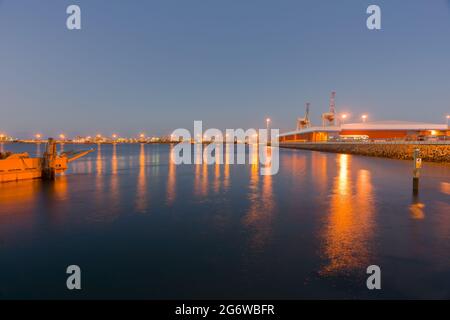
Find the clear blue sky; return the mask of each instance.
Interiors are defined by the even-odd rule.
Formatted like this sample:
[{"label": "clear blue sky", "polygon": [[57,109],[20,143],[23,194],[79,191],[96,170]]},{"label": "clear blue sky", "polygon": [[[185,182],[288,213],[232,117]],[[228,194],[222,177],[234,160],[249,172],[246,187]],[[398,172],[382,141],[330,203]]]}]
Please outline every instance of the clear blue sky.
[{"label": "clear blue sky", "polygon": [[[192,128],[193,120],[203,120],[206,127],[229,128],[263,127],[265,116],[271,116],[274,126],[286,131],[295,127],[295,118],[303,114],[305,101],[311,101],[313,122],[319,123],[319,114],[326,110],[330,91],[337,90],[337,110],[349,112],[355,121],[364,112],[374,120],[402,120],[444,122],[444,117],[450,110],[450,0],[341,0],[169,0],[147,1],[91,0],[87,1],[43,0],[0,0],[0,130],[17,136],[27,136],[39,131],[46,135],[54,135],[60,132],[71,134],[110,134],[114,132],[129,135],[142,131],[152,134],[166,134],[178,127]],[[379,4],[382,9],[382,31],[370,31],[365,27],[366,9],[369,4]],[[82,8],[82,31],[66,30],[66,6],[77,3]]]}]

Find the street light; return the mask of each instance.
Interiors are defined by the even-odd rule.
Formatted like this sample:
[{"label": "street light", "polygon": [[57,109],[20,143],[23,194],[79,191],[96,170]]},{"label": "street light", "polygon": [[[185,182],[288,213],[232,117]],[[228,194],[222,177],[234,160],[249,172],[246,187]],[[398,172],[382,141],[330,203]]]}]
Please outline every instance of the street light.
[{"label": "street light", "polygon": [[268,118],[267,117],[266,122],[267,143],[271,141],[271,137],[269,129],[270,124],[271,120],[272,119]]},{"label": "street light", "polygon": [[450,115],[447,115],[446,118],[447,122],[447,126],[448,128],[449,124]]},{"label": "street light", "polygon": [[363,116],[362,114],[362,118],[361,116],[363,122],[366,122],[367,118],[367,116],[365,113]]},{"label": "street light", "polygon": [[254,144],[258,143],[258,135],[256,132],[253,136],[254,140],[253,143],[256,143]]},{"label": "street light", "polygon": [[41,134],[35,134],[35,136],[36,140],[40,140],[41,138]]},{"label": "street light", "polygon": [[345,119],[347,118],[347,114],[342,114],[341,117],[341,125],[344,124]]}]

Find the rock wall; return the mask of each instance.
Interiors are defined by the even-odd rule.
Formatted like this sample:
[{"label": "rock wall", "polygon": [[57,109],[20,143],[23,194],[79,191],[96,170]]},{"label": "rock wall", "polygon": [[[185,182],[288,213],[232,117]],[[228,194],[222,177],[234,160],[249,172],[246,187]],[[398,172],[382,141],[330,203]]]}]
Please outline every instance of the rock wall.
[{"label": "rock wall", "polygon": [[403,144],[397,143],[335,143],[316,143],[294,142],[287,142],[285,143],[280,143],[280,147],[310,150],[361,155],[408,160],[412,160],[413,156],[413,152],[416,148],[420,150],[420,156],[423,161],[438,162],[446,162],[450,163],[450,142],[445,144],[419,144],[407,143]]}]

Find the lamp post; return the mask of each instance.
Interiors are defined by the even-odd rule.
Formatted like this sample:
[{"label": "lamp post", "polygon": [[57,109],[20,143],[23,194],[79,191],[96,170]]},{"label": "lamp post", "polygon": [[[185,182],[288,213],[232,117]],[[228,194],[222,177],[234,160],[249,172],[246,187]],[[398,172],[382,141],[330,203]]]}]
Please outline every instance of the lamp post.
[{"label": "lamp post", "polygon": [[267,138],[268,142],[267,140],[267,144],[271,142],[271,138],[270,131],[269,131],[271,119],[269,118],[266,119],[266,124]]},{"label": "lamp post", "polygon": [[367,119],[367,115],[365,113],[363,116],[362,114],[362,118],[361,116],[363,123],[365,123]]},{"label": "lamp post", "polygon": [[343,125],[345,121],[346,117],[347,119],[347,114],[342,114],[341,117],[341,125]]},{"label": "lamp post", "polygon": [[444,140],[447,140],[447,136],[449,127],[449,123],[450,115],[447,115],[446,117],[447,127],[447,131],[446,131]]}]

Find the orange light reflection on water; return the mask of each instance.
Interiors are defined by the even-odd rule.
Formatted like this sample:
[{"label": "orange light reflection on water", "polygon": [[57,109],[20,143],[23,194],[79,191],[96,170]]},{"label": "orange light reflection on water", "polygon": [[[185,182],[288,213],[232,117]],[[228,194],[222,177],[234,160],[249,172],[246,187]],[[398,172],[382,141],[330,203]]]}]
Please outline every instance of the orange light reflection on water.
[{"label": "orange light reflection on water", "polygon": [[142,213],[146,211],[147,205],[146,184],[147,186],[146,175],[146,163],[145,144],[140,144],[139,163],[139,169],[137,186],[136,199],[136,210]]},{"label": "orange light reflection on water", "polygon": [[175,200],[176,196],[176,170],[175,157],[174,146],[172,145],[170,146],[169,157],[168,171],[167,190],[167,203],[168,205],[172,205]]},{"label": "orange light reflection on water", "polygon": [[[251,235],[249,241],[249,247],[253,250],[259,251],[263,249],[269,240],[273,227],[272,223],[275,204],[273,196],[272,175],[268,175],[260,176],[259,151],[257,144],[251,152],[250,156],[255,160],[250,167],[250,173],[248,197],[250,204],[249,210],[243,219],[243,225],[250,229]],[[264,148],[265,156],[270,157],[271,151],[270,147],[259,146],[259,148]],[[271,162],[267,165],[270,166]]]},{"label": "orange light reflection on water", "polygon": [[371,241],[374,234],[375,223],[374,218],[374,198],[370,172],[366,170],[357,170],[356,184],[352,179],[349,168],[351,164],[351,157],[344,154],[340,154],[337,159],[338,173],[334,180],[328,216],[326,219],[326,224],[322,234],[324,241],[323,253],[328,263],[321,269],[320,274],[325,275],[329,275],[350,272],[354,270],[362,270],[370,264],[370,258],[372,254],[372,246]]}]

